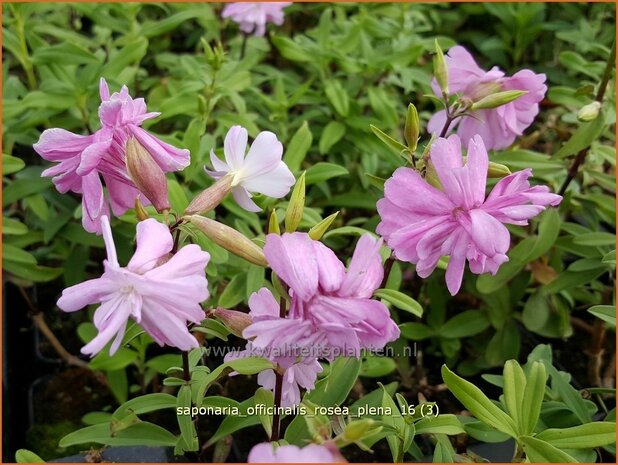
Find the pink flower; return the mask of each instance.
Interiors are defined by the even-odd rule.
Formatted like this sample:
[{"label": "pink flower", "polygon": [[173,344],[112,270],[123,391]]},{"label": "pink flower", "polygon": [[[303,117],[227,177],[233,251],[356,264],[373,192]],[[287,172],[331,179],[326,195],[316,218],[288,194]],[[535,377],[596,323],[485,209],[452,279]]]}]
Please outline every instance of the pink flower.
[{"label": "pink flower", "polygon": [[262,210],[251,199],[253,193],[257,192],[275,198],[281,198],[285,196],[295,182],[295,178],[287,166],[282,160],[283,147],[273,132],[264,131],[259,133],[245,156],[248,139],[247,129],[234,125],[228,132],[224,141],[224,148],[225,162],[221,160],[211,151],[210,158],[215,171],[205,171],[216,180],[228,175],[232,176],[232,194],[239,205],[248,211],[257,212]]},{"label": "pink flower", "polygon": [[[547,89],[545,82],[546,76],[527,69],[521,70],[507,78],[499,68],[494,67],[489,71],[484,71],[479,67],[470,53],[462,45],[451,48],[445,57],[448,69],[448,84],[450,93],[457,93],[472,101],[477,101],[490,94],[509,90],[521,90],[529,92],[510,103],[491,109],[474,111],[472,116],[459,117],[450,127],[451,132],[455,127],[465,146],[477,134],[481,136],[487,149],[502,149],[511,145],[533,121],[539,111],[539,102],[543,99]],[[436,113],[429,122],[428,130],[433,133],[440,133],[446,121],[446,112],[443,110]],[[441,96],[441,92],[434,79],[433,86],[435,94]]]},{"label": "pink flower", "polygon": [[101,217],[110,215],[109,208],[103,189],[103,181],[106,187],[112,211],[118,217],[134,206],[135,199],[139,198],[144,205],[149,203],[136,188],[126,169],[126,143],[130,137],[135,137],[153,158],[163,171],[167,172],[181,169],[189,165],[189,151],[177,149],[160,140],[140,127],[143,121],[156,117],[159,113],[147,113],[144,100],[131,98],[125,85],[119,93],[110,94],[106,81],[102,78],[100,84],[100,94],[102,101],[99,112],[102,128],[93,134],[87,136],[74,134],[68,131],[57,128],[45,130],[33,148],[43,159],[59,163],[44,171],[42,176],[52,176],[52,180],[59,192],[64,193],[71,191],[82,195],[83,212],[82,217],[83,226],[87,231],[101,234]]},{"label": "pink flower", "polygon": [[[226,355],[225,361],[253,356],[258,356],[266,358],[276,363],[284,372],[283,376],[281,404],[282,407],[291,407],[299,404],[301,400],[300,389],[301,387],[309,391],[313,389],[318,375],[323,369],[315,357],[304,357],[281,352],[276,348],[270,349],[269,347],[263,348],[255,347],[249,340],[245,350],[238,352],[231,352]],[[251,295],[249,299],[250,315],[253,322],[260,321],[274,321],[279,320],[279,305],[268,289],[263,288]],[[266,370],[258,374],[257,383],[265,388],[274,392],[276,377],[274,370]]]},{"label": "pink flower", "polygon": [[240,25],[240,29],[244,32],[249,34],[253,32],[255,36],[264,36],[266,25],[269,21],[277,25],[282,25],[284,20],[284,14],[283,9],[293,3],[291,2],[239,2],[237,3],[228,3],[223,10],[222,15],[223,18],[230,18]]},{"label": "pink flower", "polygon": [[286,355],[303,355],[332,360],[338,355],[359,357],[361,349],[381,349],[389,342],[399,338],[399,330],[383,303],[370,297],[380,285],[383,277],[383,269],[379,250],[382,243],[367,235],[360,238],[346,273],[344,265],[332,251],[318,241],[313,241],[305,232],[280,235],[271,234],[267,236],[264,251],[267,259],[274,272],[289,286],[292,303],[287,318],[273,318],[269,312],[251,308],[253,312],[257,312],[252,324],[244,330],[243,337],[252,339],[253,346],[259,349],[276,348]]},{"label": "pink flower", "polygon": [[485,193],[488,164],[488,156],[481,136],[474,136],[468,145],[467,164],[463,164],[460,138],[455,134],[446,139],[440,137],[432,144],[430,158],[443,187],[443,191],[431,186],[415,170],[399,167],[385,185],[385,197],[378,202],[377,207],[382,220],[376,229],[394,251],[398,259],[416,264],[416,270],[419,276],[425,278],[433,272],[441,256],[450,256],[446,274],[447,287],[453,296],[461,287],[466,259],[472,272],[478,274],[489,272],[495,274],[502,263],[508,261],[507,253],[510,243],[510,235],[504,224],[526,225],[529,219],[539,214],[548,205],[557,206],[563,197],[550,193],[547,186],[530,186],[528,179],[533,175],[530,169],[517,172],[500,180],[485,199]]},{"label": "pink flower", "polygon": [[327,446],[315,444],[310,444],[302,448],[292,445],[286,445],[280,446],[275,449],[273,443],[261,443],[254,446],[251,450],[248,457],[248,463],[334,463],[343,461],[339,453],[333,453]]},{"label": "pink flower", "polygon": [[80,351],[85,354],[93,355],[101,351],[106,344],[114,338],[109,354],[114,355],[121,343],[130,317],[134,320],[160,345],[170,345],[186,351],[199,345],[187,328],[187,321],[198,323],[206,317],[199,303],[209,297],[204,269],[210,257],[195,244],[186,245],[174,255],[170,256],[173,245],[172,235],[167,227],[153,219],[142,221],[137,226],[137,248],[127,267],[119,267],[108,217],[104,215],[101,219],[103,236],[107,251],[107,258],[104,262],[104,272],[102,276],[65,289],[57,303],[58,307],[67,312],[73,312],[91,304],[100,304],[94,315],[94,322],[99,334]]}]

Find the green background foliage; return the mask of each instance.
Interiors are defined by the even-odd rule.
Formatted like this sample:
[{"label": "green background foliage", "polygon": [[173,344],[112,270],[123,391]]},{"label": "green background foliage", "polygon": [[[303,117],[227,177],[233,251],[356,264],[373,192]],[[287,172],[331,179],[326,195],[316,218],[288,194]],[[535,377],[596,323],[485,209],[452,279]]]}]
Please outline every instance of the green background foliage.
[{"label": "green background foliage", "polygon": [[[458,43],[466,46],[486,70],[495,64],[511,74],[524,66],[547,75],[548,92],[536,121],[510,149],[491,153],[490,159],[516,170],[532,167],[536,181],[558,191],[576,154],[587,149],[587,156],[559,209],[547,210],[526,228],[513,227],[510,259],[495,276],[466,274],[461,294],[447,298],[441,269],[424,282],[415,276],[412,264],[396,263],[385,290],[378,296],[390,305],[403,334],[396,347],[419,342],[428,364],[404,356],[376,363],[369,357],[357,366],[337,366],[353,386],[356,378],[399,382],[409,399],[420,392],[419,383],[441,384],[438,368],[443,362],[460,375],[488,384],[477,375],[503,366],[508,359],[540,361],[531,349],[539,342],[549,342],[570,352],[562,361],[578,360],[573,367],[582,386],[593,386],[600,380],[588,378],[586,347],[594,346],[601,328],[615,328],[615,82],[612,75],[600,114],[593,122],[578,123],[577,111],[594,99],[616,33],[614,4],[475,3],[463,4],[296,4],[287,8],[284,26],[270,28],[266,38],[244,37],[235,24],[220,19],[221,4],[56,3],[3,5],[3,103],[2,107],[3,227],[3,269],[6,280],[54,296],[63,288],[99,274],[104,242],[81,228],[79,197],[59,194],[41,173],[46,165],[31,149],[44,128],[60,127],[81,134],[98,129],[98,79],[105,76],[113,92],[125,83],[134,97],[145,97],[150,110],[162,114],[143,125],[169,143],[191,150],[191,165],[182,172],[168,174],[170,202],[180,212],[196,194],[212,183],[202,169],[213,147],[220,156],[225,133],[235,123],[247,128],[251,137],[264,130],[274,131],[285,147],[284,160],[297,177],[306,171],[306,202],[300,229],[306,231],[321,220],[339,211],[322,241],[345,257],[349,255],[359,234],[374,231],[379,219],[374,205],[382,194],[383,180],[404,163],[398,152],[383,144],[370,129],[371,124],[401,143],[408,103],[416,104],[423,129],[437,107],[430,86],[435,38],[444,50]],[[250,294],[268,283],[263,268],[245,263],[201,235],[191,238],[212,255],[207,270],[211,295],[205,307],[245,308]],[[91,369],[105,372],[118,404],[132,398],[136,376],[147,384],[180,362],[174,354],[148,356],[149,337],[136,334],[113,360],[103,353],[90,362]],[[257,196],[255,200],[268,214],[248,213],[228,198],[216,212],[216,218],[251,238],[262,239],[274,208],[281,223],[289,202]],[[580,418],[559,426],[575,427],[590,422],[590,409],[568,383],[569,375],[552,375],[550,350],[545,362],[551,382],[544,395],[542,416],[552,409]],[[135,217],[131,211],[115,222],[114,228],[121,264],[132,254]],[[566,458],[539,443],[529,428],[513,435],[530,459]],[[405,452],[420,455],[412,442],[414,427],[404,423],[387,425],[402,441],[387,440],[394,459]],[[433,435],[436,457],[446,460],[455,454],[445,435],[460,432],[447,417],[444,428]],[[344,403],[348,392],[322,393],[317,388],[311,402]],[[395,403],[390,385],[370,395],[377,405]],[[203,329],[208,338],[227,338],[229,331],[215,321]],[[476,422],[464,424],[468,435],[488,441],[491,434]],[[306,437],[312,425],[290,424],[289,439]],[[223,421],[218,438],[250,425]],[[83,323],[78,334],[84,342],[93,337],[93,326]],[[221,62],[208,55],[221,42],[225,55]],[[83,320],[56,315],[62,324],[75,326]],[[57,312],[52,301],[41,304],[45,313]],[[611,341],[602,339],[602,349],[614,351]],[[422,129],[420,153],[429,137]],[[171,446],[177,438],[159,432]],[[182,433],[191,435],[190,426],[179,424]],[[385,435],[381,433],[364,443],[372,444]],[[484,420],[457,396],[480,421]],[[578,461],[591,458],[573,453]]]}]

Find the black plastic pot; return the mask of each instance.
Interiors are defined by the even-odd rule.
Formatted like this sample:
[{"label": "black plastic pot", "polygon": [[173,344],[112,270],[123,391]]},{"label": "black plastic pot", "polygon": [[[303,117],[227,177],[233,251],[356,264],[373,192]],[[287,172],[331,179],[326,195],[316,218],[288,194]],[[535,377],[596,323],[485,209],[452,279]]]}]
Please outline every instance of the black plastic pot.
[{"label": "black plastic pot", "polygon": [[[101,462],[130,463],[163,463],[176,462],[177,460],[173,453],[173,448],[136,446],[120,446],[116,447],[112,447],[102,450],[97,459]],[[80,454],[50,461],[57,463],[92,463],[92,458],[87,457],[86,454]]]}]

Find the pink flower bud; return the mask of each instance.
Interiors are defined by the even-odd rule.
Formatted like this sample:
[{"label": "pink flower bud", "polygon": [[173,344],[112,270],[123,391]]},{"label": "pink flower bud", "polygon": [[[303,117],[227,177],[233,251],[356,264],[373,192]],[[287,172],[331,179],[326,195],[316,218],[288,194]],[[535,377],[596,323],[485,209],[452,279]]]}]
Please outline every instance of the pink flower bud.
[{"label": "pink flower bud", "polygon": [[232,253],[254,264],[265,267],[269,265],[261,248],[244,235],[232,228],[209,218],[197,215],[183,217],[214,242]]},{"label": "pink flower bud", "polygon": [[151,155],[135,138],[131,137],[127,142],[126,147],[126,164],[128,173],[135,185],[146,197],[152,204],[158,212],[170,209],[167,188],[167,180],[163,171],[155,161]]},{"label": "pink flower bud", "polygon": [[230,331],[235,335],[242,338],[242,331],[252,323],[252,318],[246,313],[234,310],[231,310],[218,307],[211,313],[216,317],[223,322]]},{"label": "pink flower bud", "polygon": [[203,191],[196,197],[191,202],[185,211],[185,214],[189,214],[204,213],[212,210],[217,207],[231,190],[233,176],[226,175],[218,180],[212,185]]}]

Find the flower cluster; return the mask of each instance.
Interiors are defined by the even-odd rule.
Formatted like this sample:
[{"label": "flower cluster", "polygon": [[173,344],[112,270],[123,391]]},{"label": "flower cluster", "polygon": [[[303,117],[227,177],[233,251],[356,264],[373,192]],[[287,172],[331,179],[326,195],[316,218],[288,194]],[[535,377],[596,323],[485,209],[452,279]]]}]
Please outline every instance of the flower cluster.
[{"label": "flower cluster", "polygon": [[[383,302],[370,298],[382,282],[384,272],[379,251],[382,241],[373,239],[370,235],[364,235],[359,240],[347,270],[344,265],[331,250],[305,233],[287,233],[280,236],[272,233],[267,236],[264,251],[270,267],[289,287],[290,305],[289,314],[282,316],[280,306],[268,289],[262,289],[250,297],[249,304],[253,323],[243,330],[243,337],[250,340],[245,351],[232,357],[258,355],[274,360],[284,370],[283,405],[297,405],[300,401],[299,386],[310,390],[321,368],[317,360],[321,358],[332,360],[339,355],[359,357],[362,349],[379,349],[399,337],[399,330]],[[262,374],[258,381],[264,387],[271,390],[274,386],[274,374],[272,370]]]},{"label": "flower cluster", "polygon": [[[397,259],[414,263],[418,276],[426,278],[435,270],[441,257],[449,257],[445,280],[449,291],[454,296],[461,287],[466,261],[474,274],[495,273],[508,258],[506,254],[510,245],[510,235],[504,224],[524,225],[548,206],[557,206],[562,196],[550,193],[547,186],[530,186],[532,171],[528,169],[514,173],[500,180],[486,198],[485,194],[489,164],[487,149],[508,147],[533,122],[546,91],[544,75],[523,69],[510,78],[496,67],[486,72],[478,66],[469,52],[460,46],[454,46],[445,58],[446,70],[440,67],[432,86],[437,96],[441,94],[448,106],[447,91],[459,94],[458,106],[464,109],[456,115],[447,109],[438,112],[430,119],[428,130],[435,134],[444,134],[456,128],[457,134],[446,138],[438,137],[430,147],[426,168],[437,174],[437,188],[414,169],[405,167],[397,169],[385,183],[384,198],[378,201],[377,207],[381,220],[376,230],[385,240]],[[501,102],[498,96],[505,91],[519,91],[516,99]],[[493,95],[496,100],[475,110],[475,103],[490,100]],[[462,150],[462,142],[468,148],[466,161]]]},{"label": "flower cluster", "polygon": [[[450,129],[455,129],[466,146],[475,135],[480,135],[487,149],[502,149],[511,145],[533,121],[539,111],[539,103],[544,97],[547,89],[544,74],[537,74],[525,68],[509,78],[495,66],[489,71],[485,71],[479,67],[470,53],[463,46],[456,46],[451,48],[445,58],[448,69],[448,87],[450,91],[460,94],[464,100],[470,103],[476,102],[492,94],[502,91],[516,90],[525,91],[525,94],[513,101],[491,109],[481,109],[472,112],[470,116],[455,121]],[[439,134],[446,121],[446,110],[440,110],[429,121],[428,128],[430,132]],[[432,87],[436,95],[442,95],[438,84],[435,80]]]},{"label": "flower cluster", "polygon": [[64,193],[71,192],[82,194],[82,220],[84,228],[90,232],[102,233],[101,217],[110,215],[108,203],[105,197],[102,178],[106,186],[112,211],[118,217],[134,206],[137,197],[143,204],[148,204],[149,200],[141,194],[127,170],[126,157],[127,143],[132,137],[142,145],[163,172],[180,170],[188,166],[190,157],[188,150],[176,148],[164,142],[140,127],[144,121],[157,117],[159,113],[147,111],[144,99],[140,98],[134,99],[129,95],[127,87],[123,86],[120,92],[110,94],[106,79],[100,78],[100,97],[102,102],[99,108],[99,116],[102,128],[90,135],[80,135],[58,128],[45,130],[33,148],[43,159],[59,163],[44,171],[42,176],[52,176],[52,180],[59,192]]},{"label": "flower cluster", "polygon": [[94,355],[102,350],[107,343],[114,339],[110,349],[110,355],[114,354],[121,345],[129,318],[135,320],[160,345],[167,345],[186,350],[199,346],[197,341],[187,328],[187,322],[200,323],[206,315],[199,304],[209,297],[205,268],[211,256],[193,244],[187,245],[172,256],[173,240],[168,227],[151,218],[138,223],[136,236],[137,246],[135,253],[126,268],[119,265],[108,217],[104,215],[101,219],[103,237],[106,245],[107,255],[102,276],[73,286],[64,290],[58,302],[58,307],[67,312],[73,312],[91,304],[100,304],[94,314],[94,324],[100,333],[81,350],[84,354]]}]

